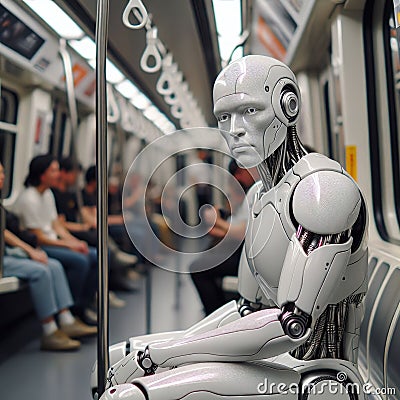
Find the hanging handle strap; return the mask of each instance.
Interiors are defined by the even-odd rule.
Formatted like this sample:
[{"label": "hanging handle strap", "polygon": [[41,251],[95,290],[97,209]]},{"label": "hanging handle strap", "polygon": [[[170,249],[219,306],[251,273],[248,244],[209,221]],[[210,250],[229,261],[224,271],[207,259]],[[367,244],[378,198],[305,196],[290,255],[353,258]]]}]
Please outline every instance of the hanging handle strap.
[{"label": "hanging handle strap", "polygon": [[[131,29],[139,29],[143,28],[146,24],[148,19],[148,14],[146,9],[141,0],[130,0],[123,13],[122,17],[124,25]],[[132,24],[129,19],[131,11],[135,16],[139,23],[137,24]]]},{"label": "hanging handle strap", "polygon": [[[159,71],[161,67],[162,61],[161,55],[159,50],[158,43],[159,41],[157,35],[158,35],[156,27],[152,27],[151,29],[147,31],[146,36],[146,48],[141,58],[140,63],[142,70],[149,73],[153,73]],[[154,64],[150,66],[149,62],[153,57]]]}]

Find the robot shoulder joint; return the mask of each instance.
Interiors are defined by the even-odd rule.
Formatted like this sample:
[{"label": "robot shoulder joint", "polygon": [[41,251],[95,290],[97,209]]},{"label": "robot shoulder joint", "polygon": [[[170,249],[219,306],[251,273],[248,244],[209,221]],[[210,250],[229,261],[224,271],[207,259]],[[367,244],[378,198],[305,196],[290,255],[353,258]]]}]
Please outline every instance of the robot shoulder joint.
[{"label": "robot shoulder joint", "polygon": [[308,175],[300,181],[294,190],[292,201],[293,213],[295,219],[297,223],[307,230],[314,233],[324,235],[337,234],[345,231],[352,227],[356,220],[360,211],[361,203],[361,197],[359,189],[352,179],[342,173],[335,171],[318,171]]}]

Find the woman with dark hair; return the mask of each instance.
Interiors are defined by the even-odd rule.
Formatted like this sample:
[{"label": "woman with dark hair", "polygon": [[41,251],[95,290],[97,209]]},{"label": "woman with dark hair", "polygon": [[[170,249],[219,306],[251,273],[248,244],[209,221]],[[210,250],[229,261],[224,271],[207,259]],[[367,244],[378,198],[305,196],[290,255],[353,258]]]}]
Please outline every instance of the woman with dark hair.
[{"label": "woman with dark hair", "polygon": [[97,285],[97,253],[95,248],[88,247],[87,243],[74,237],[69,232],[58,219],[57,211],[53,194],[50,189],[57,181],[59,177],[59,163],[52,155],[40,155],[32,159],[29,168],[29,172],[25,180],[25,188],[18,197],[14,210],[19,217],[24,227],[36,235],[39,244],[48,255],[60,261],[65,269],[75,301],[77,314],[86,322],[95,322],[94,314],[89,312],[89,306],[93,301]]}]

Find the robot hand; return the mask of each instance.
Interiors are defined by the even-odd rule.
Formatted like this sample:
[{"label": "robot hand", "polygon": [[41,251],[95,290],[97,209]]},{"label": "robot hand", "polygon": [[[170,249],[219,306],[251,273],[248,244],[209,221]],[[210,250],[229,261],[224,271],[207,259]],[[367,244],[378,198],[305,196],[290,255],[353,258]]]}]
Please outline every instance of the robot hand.
[{"label": "robot hand", "polygon": [[131,382],[134,379],[140,377],[154,374],[158,366],[151,360],[148,349],[147,347],[144,351],[134,351],[112,366],[108,371],[106,388],[123,383]]}]

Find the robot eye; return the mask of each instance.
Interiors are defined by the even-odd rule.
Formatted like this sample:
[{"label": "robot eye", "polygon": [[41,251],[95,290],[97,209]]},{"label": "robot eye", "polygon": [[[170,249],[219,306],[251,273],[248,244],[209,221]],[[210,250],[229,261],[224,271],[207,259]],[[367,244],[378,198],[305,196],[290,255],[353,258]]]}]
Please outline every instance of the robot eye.
[{"label": "robot eye", "polygon": [[253,107],[250,107],[245,110],[245,114],[252,115],[256,113],[257,111],[257,109]]},{"label": "robot eye", "polygon": [[225,113],[218,116],[218,122],[226,122],[229,118],[229,114]]}]

